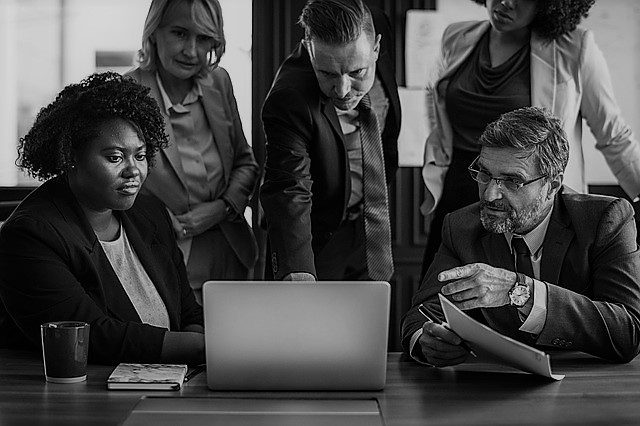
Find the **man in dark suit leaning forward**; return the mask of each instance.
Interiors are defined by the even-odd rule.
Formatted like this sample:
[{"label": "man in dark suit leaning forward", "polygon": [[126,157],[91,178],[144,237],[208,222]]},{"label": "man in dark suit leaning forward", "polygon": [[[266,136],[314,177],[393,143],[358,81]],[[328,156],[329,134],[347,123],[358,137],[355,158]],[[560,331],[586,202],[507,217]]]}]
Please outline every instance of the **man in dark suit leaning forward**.
[{"label": "man in dark suit leaning forward", "polygon": [[403,321],[402,346],[414,359],[437,366],[454,365],[465,361],[469,354],[459,345],[461,340],[444,326],[425,321],[416,308],[422,303],[429,308],[441,312],[437,293],[442,293],[458,307],[502,334],[535,347],[576,350],[618,362],[628,362],[638,354],[640,345],[640,255],[636,241],[636,229],[632,206],[624,199],[575,193],[561,184],[570,149],[559,121],[540,108],[530,107],[507,113],[489,125],[479,140],[482,152],[469,168],[472,177],[478,182],[480,201],[448,215],[443,224],[443,242]]},{"label": "man in dark suit leaning forward", "polygon": [[371,279],[390,280],[393,270],[387,189],[397,170],[397,141],[400,123],[400,107],[393,66],[393,44],[389,21],[381,12],[369,9],[361,0],[308,0],[298,21],[305,31],[304,39],[280,67],[263,107],[262,118],[267,141],[265,179],[260,194],[266,217],[270,250],[268,257],[275,278],[292,280]]}]

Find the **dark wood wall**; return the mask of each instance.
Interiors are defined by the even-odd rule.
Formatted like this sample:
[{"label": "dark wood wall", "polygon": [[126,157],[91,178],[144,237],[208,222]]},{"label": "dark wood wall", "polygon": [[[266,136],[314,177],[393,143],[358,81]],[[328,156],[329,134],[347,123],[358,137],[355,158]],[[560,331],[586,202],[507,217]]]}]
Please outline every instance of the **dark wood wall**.
[{"label": "dark wood wall", "polygon": [[[389,350],[400,350],[399,342],[400,336],[399,332],[401,317],[409,307],[413,292],[417,289],[423,250],[428,231],[428,221],[419,213],[419,206],[425,196],[419,168],[400,168],[391,195],[391,217],[396,271],[392,283],[392,293],[389,344]],[[253,86],[253,132],[252,137],[254,150],[259,163],[264,165],[265,143],[260,116],[260,109],[279,65],[303,36],[302,29],[295,24],[306,0],[253,0],[253,44],[252,48]],[[426,9],[435,8],[435,0],[366,0],[368,5],[384,10],[389,17],[395,33],[396,59],[396,77],[399,85],[404,85],[404,30],[407,9]],[[264,248],[264,232],[260,230],[261,214],[254,214],[254,225],[260,245]],[[256,270],[264,271],[264,254]],[[259,211],[259,205],[254,198],[254,212]]]}]

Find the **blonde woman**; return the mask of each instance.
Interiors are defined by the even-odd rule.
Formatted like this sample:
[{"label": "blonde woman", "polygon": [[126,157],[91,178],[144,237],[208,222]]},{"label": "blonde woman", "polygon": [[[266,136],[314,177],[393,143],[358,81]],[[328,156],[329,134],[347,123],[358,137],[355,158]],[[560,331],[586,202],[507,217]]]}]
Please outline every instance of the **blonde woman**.
[{"label": "blonde woman", "polygon": [[253,233],[242,216],[258,179],[259,170],[252,151],[244,136],[229,75],[218,64],[225,50],[222,13],[218,0],[153,0],[144,26],[142,48],[139,52],[139,67],[127,73],[141,83],[149,87],[162,112],[171,144],[157,155],[157,165],[144,186],[144,191],[153,194],[165,204],[170,213],[178,243],[184,254],[190,283],[199,297],[202,283],[210,279],[249,279],[257,256],[257,249]]}]

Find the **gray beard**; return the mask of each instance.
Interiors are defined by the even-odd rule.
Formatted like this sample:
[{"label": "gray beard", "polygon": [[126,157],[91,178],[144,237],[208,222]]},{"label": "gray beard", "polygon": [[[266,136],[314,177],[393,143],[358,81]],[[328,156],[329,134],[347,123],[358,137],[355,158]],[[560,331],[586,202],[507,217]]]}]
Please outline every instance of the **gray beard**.
[{"label": "gray beard", "polygon": [[514,225],[515,220],[516,222],[515,212],[511,211],[509,217],[503,219],[501,218],[495,218],[489,215],[482,209],[480,213],[480,217],[482,225],[487,231],[500,234],[509,232],[513,233]]},{"label": "gray beard", "polygon": [[481,203],[480,215],[481,223],[486,230],[493,233],[514,233],[522,235],[526,234],[540,224],[548,212],[552,205],[548,208],[544,204],[544,196],[541,192],[532,205],[519,213],[509,207],[509,216],[505,218],[497,218],[485,212],[485,208]]}]

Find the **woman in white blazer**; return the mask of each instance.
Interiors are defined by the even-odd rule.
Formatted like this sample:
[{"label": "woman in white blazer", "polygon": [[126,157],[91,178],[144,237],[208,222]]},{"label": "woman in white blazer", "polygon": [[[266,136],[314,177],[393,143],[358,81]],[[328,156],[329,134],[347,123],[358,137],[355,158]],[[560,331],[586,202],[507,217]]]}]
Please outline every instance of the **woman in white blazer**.
[{"label": "woman in white blazer", "polygon": [[578,192],[587,192],[582,144],[582,118],[586,121],[596,140],[596,148],[600,150],[624,191],[633,199],[640,194],[640,148],[631,130],[620,116],[606,62],[590,31],[576,27],[593,5],[594,0],[471,0],[486,6],[489,17],[487,21],[460,22],[452,24],[445,30],[442,40],[440,64],[437,77],[429,88],[431,132],[426,141],[422,174],[427,190],[426,199],[421,208],[423,214],[433,214],[422,270],[423,277],[439,247],[442,222],[447,213],[478,200],[477,184],[470,178],[466,170],[479,151],[474,142],[486,125],[498,118],[501,113],[524,106],[538,106],[546,108],[562,120],[570,145],[570,155],[563,182]]}]

